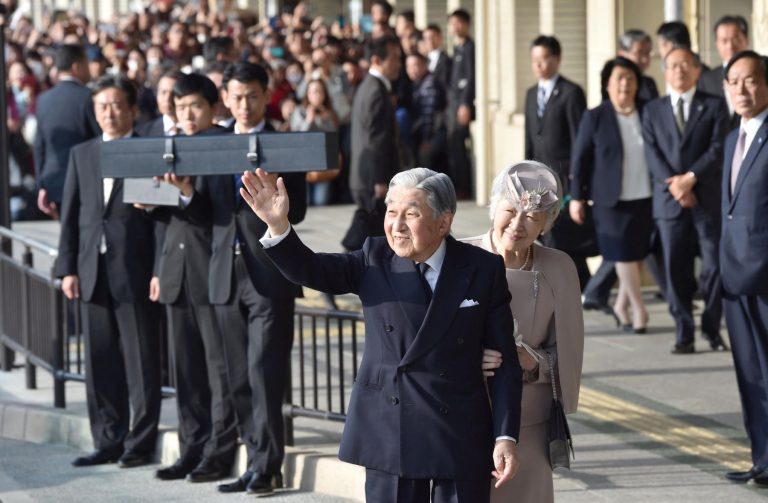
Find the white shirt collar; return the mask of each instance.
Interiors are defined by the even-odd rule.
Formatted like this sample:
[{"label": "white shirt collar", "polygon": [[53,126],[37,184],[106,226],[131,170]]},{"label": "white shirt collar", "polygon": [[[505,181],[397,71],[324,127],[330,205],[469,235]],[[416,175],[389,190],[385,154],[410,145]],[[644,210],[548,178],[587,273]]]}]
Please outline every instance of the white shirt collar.
[{"label": "white shirt collar", "polygon": [[380,72],[372,68],[370,69],[369,70],[369,74],[380,80],[385,86],[390,93],[392,90],[392,84],[388,78],[386,77]]},{"label": "white shirt collar", "polygon": [[560,74],[556,74],[556,75],[549,79],[540,79],[538,82],[538,87],[543,88],[545,93],[544,98],[546,103],[548,101],[554,90],[556,84]]},{"label": "white shirt collar", "polygon": [[445,237],[437,249],[425,262],[439,275],[444,261],[447,247]]},{"label": "white shirt collar", "polygon": [[753,118],[746,121],[742,117],[740,127],[746,132],[744,154],[745,156],[752,142],[768,116],[768,108],[767,108]]},{"label": "white shirt collar", "polygon": [[163,126],[163,130],[165,134],[169,134],[168,133],[172,128],[177,127],[179,130],[177,123],[172,120],[169,116],[165,115],[162,116]]},{"label": "white shirt collar", "polygon": [[440,51],[439,49],[435,49],[431,51],[430,51],[427,56],[429,61],[429,66],[430,72],[433,72],[436,66],[440,56]]},{"label": "white shirt collar", "polygon": [[129,138],[133,135],[133,131],[131,130],[126,134],[118,138],[112,137],[105,133],[102,134],[102,140],[105,142],[110,141],[116,139]]},{"label": "white shirt collar", "polygon": [[677,106],[678,99],[679,100],[681,96],[685,105],[689,105],[691,102],[696,91],[696,87],[695,86],[690,89],[682,93],[679,93],[671,89],[669,91],[672,107]]},{"label": "white shirt collar", "polygon": [[82,81],[71,75],[64,75],[59,77],[59,82],[71,81],[82,85]]},{"label": "white shirt collar", "polygon": [[[263,119],[263,120],[254,127],[252,128],[247,132],[248,134],[261,132],[264,128],[266,124],[266,120]],[[234,133],[237,134],[242,134],[236,122],[234,128]]]}]

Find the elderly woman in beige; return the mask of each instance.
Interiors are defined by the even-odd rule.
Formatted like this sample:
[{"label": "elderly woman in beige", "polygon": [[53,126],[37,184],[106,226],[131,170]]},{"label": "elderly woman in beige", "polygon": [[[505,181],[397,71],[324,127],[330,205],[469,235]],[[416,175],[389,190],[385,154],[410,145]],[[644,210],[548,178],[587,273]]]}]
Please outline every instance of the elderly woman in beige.
[{"label": "elderly woman in beige", "polygon": [[[463,240],[504,257],[508,286],[512,296],[511,307],[517,326],[518,357],[524,372],[521,427],[518,451],[521,464],[516,477],[498,489],[492,489],[492,502],[543,503],[554,501],[553,479],[548,454],[548,423],[552,401],[549,361],[553,361],[558,393],[567,414],[577,409],[582,364],[584,334],[579,282],[575,266],[566,253],[536,244],[536,239],[551,228],[560,210],[562,191],[558,176],[546,166],[534,161],[524,161],[513,165],[499,174],[493,182],[490,209],[493,227],[483,235]],[[500,365],[500,353],[487,350],[484,357],[484,369],[490,370]]]}]

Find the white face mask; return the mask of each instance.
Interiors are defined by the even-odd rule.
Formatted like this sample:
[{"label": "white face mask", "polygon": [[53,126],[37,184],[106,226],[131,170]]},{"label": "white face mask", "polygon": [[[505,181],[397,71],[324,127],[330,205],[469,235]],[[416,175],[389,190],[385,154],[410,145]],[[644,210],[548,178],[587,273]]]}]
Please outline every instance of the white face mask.
[{"label": "white face mask", "polygon": [[38,61],[28,61],[28,65],[34,74],[36,78],[39,82],[43,81],[45,77],[45,73],[44,68],[42,63]]},{"label": "white face mask", "polygon": [[204,33],[198,33],[196,37],[199,43],[201,44],[205,44],[207,37]]},{"label": "white face mask", "polygon": [[130,58],[127,62],[127,67],[129,71],[135,71],[139,69],[139,64],[136,60],[132,60]]},{"label": "white face mask", "polygon": [[159,58],[151,57],[152,58],[147,58],[147,63],[149,67],[155,67],[159,65],[160,64],[160,60]]},{"label": "white face mask", "polygon": [[302,81],[303,77],[301,74],[290,74],[286,76],[286,78],[291,85],[295,87],[296,86]]}]

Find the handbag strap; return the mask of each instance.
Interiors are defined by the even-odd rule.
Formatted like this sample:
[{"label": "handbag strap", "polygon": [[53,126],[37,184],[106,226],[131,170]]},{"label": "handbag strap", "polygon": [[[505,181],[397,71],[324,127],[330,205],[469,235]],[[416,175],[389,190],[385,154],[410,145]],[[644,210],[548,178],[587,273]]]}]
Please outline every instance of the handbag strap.
[{"label": "handbag strap", "polygon": [[549,370],[552,388],[553,394],[553,398],[556,402],[558,400],[556,380],[555,381],[554,359],[551,353],[547,353],[547,358],[549,366]]}]

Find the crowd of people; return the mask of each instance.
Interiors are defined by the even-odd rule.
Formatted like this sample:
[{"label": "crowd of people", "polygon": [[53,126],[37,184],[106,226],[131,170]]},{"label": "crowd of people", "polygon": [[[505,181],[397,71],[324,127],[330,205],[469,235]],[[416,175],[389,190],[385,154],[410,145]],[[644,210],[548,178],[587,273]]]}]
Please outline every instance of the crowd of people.
[{"label": "crowd of people", "polygon": [[[76,79],[86,86],[105,74],[123,73],[139,87],[139,125],[165,115],[156,101],[161,97],[160,78],[171,70],[204,73],[220,86],[222,73],[227,64],[245,60],[262,65],[270,75],[267,120],[279,131],[306,130],[337,131],[341,136],[342,170],[322,178],[309,176],[311,205],[352,201],[349,185],[353,99],[370,66],[366,44],[371,38],[392,37],[403,48],[393,85],[398,140],[397,153],[401,167],[424,166],[445,169],[450,164],[451,175],[464,199],[471,195],[471,162],[466,146],[474,99],[474,46],[469,34],[470,16],[460,9],[448,19],[455,53],[451,59],[445,51],[444,33],[436,23],[419,30],[415,27],[413,11],[398,12],[393,29],[390,25],[393,9],[386,1],[373,2],[369,24],[346,24],[338,20],[310,19],[304,2],[278,16],[259,20],[249,11],[211,12],[208,2],[180,2],[159,0],[112,23],[97,23],[76,11],[46,11],[42,24],[36,27],[22,9],[8,17],[9,126],[12,144],[13,219],[39,218],[41,212],[52,215],[49,201],[34,202],[39,188],[45,188],[45,167],[33,152],[39,120],[36,98],[62,80],[55,59],[55,49],[63,44],[83,45],[88,62]],[[217,105],[217,123],[230,125],[232,117],[225,106]],[[58,202],[58,189],[54,186],[52,203]]]},{"label": "crowd of people", "polygon": [[[764,180],[762,146],[768,109],[766,62],[749,48],[748,25],[740,16],[725,16],[713,27],[722,65],[707,70],[693,50],[686,25],[667,22],[656,32],[667,90],[663,98],[647,71],[653,44],[649,34],[630,29],[620,37],[618,53],[601,72],[603,103],[588,111],[583,88],[560,74],[562,50],[556,37],[542,34],[530,42],[532,70],[538,82],[525,94],[525,160],[501,171],[492,184],[490,231],[462,243],[449,236],[457,201],[473,193],[470,126],[474,116],[474,49],[469,12],[457,8],[447,18],[453,48],[449,57],[439,25],[416,28],[412,11],[395,12],[386,0],[372,1],[369,28],[308,18],[305,4],[261,22],[247,11],[224,15],[200,4],[159,0],[113,24],[95,24],[80,13],[51,14],[39,28],[20,12],[9,14],[8,95],[16,218],[47,216],[62,221],[56,273],[68,299],[79,299],[86,343],[86,388],[95,451],[74,461],[77,467],[116,462],[126,469],[152,462],[159,418],[158,303],[164,305],[178,388],[180,458],[155,473],[162,480],[214,481],[229,476],[240,438],[248,453],[247,470],[235,481],[219,485],[219,491],[268,494],[283,486],[282,402],[293,337],[293,308],[305,285],[331,294],[359,293],[366,315],[366,350],[351,400],[340,458],[367,467],[366,493],[371,501],[428,501],[431,490],[434,501],[553,501],[547,431],[553,390],[569,413],[577,408],[583,348],[582,308],[605,310],[624,331],[645,334],[649,320],[641,289],[643,262],[649,266],[676,323],[675,355],[694,353],[693,296],[704,298],[700,331],[713,351],[729,351],[719,331],[724,307],[753,454],[753,470],[727,475],[731,480],[768,482],[765,270],[759,216],[764,194],[737,195],[759,189]],[[178,205],[156,206],[123,203],[127,180],[101,177],[101,145],[124,137],[200,136],[292,131],[339,132],[339,169],[273,177],[261,171],[242,176],[163,177],[178,193]],[[352,201],[357,207],[342,243],[348,254],[316,255],[301,245],[291,227],[301,222],[310,206]],[[604,262],[592,277],[585,258],[600,254]],[[495,467],[496,489],[487,482],[491,461]],[[614,305],[607,304],[617,277],[619,288]],[[696,257],[702,258],[699,279],[694,274]],[[482,372],[495,376],[486,390]]]}]

